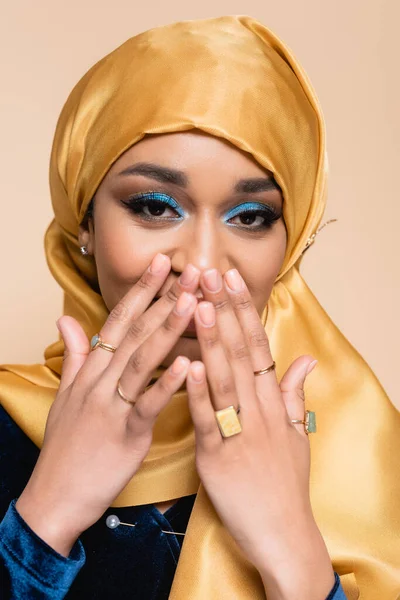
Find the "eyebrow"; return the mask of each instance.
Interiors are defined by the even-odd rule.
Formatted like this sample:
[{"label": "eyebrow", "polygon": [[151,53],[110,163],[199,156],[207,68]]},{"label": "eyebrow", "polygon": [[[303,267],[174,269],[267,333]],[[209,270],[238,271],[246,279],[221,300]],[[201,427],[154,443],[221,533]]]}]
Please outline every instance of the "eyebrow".
[{"label": "eyebrow", "polygon": [[275,190],[281,191],[280,187],[273,177],[266,178],[262,177],[263,178],[254,178],[242,179],[237,182],[234,189],[238,193],[254,193],[266,191]]},{"label": "eyebrow", "polygon": [[141,175],[153,179],[162,183],[170,183],[182,187],[187,187],[189,182],[187,177],[183,172],[158,165],[157,164],[141,162],[134,165],[130,166],[119,173],[118,176]]},{"label": "eyebrow", "polygon": [[[186,188],[189,184],[189,180],[187,176],[184,172],[178,170],[165,167],[154,163],[141,162],[130,166],[118,173],[118,176],[126,176],[137,175],[147,177],[162,183],[171,183],[180,187]],[[234,190],[237,193],[257,193],[265,191],[276,190],[281,191],[280,187],[272,176],[268,177],[248,178],[239,180],[235,185]]]}]

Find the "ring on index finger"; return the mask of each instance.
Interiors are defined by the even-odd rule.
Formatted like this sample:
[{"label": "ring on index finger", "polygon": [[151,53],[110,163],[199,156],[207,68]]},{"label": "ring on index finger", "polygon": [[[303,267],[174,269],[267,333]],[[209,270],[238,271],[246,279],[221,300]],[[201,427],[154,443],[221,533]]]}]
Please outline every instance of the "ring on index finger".
[{"label": "ring on index finger", "polygon": [[115,353],[115,352],[117,348],[116,347],[106,343],[102,340],[99,334],[95,334],[92,338],[90,343],[91,349],[91,351],[93,351],[99,347],[104,349],[110,352]]}]

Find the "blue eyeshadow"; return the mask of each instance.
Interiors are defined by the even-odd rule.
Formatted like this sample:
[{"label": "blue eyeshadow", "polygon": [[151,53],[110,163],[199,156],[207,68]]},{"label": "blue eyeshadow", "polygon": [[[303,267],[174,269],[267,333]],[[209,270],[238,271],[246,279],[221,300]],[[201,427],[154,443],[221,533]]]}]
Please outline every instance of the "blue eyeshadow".
[{"label": "blue eyeshadow", "polygon": [[265,204],[254,202],[247,202],[239,205],[235,207],[226,215],[226,219],[230,219],[240,214],[252,212],[258,212],[262,211],[263,214],[270,214],[273,212]]}]

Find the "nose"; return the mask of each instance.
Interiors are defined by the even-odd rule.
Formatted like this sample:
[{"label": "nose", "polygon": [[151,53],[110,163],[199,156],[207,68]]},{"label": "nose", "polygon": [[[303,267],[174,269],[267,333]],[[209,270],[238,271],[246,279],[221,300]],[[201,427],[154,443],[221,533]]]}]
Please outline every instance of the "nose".
[{"label": "nose", "polygon": [[[176,239],[175,251],[171,257],[173,271],[181,273],[187,264],[191,263],[201,271],[212,268],[217,268],[222,274],[230,268],[230,263],[227,245],[224,237],[218,222],[216,223],[214,218],[204,216],[201,218],[195,219],[192,224],[180,232]],[[198,297],[202,296],[200,291]]]}]

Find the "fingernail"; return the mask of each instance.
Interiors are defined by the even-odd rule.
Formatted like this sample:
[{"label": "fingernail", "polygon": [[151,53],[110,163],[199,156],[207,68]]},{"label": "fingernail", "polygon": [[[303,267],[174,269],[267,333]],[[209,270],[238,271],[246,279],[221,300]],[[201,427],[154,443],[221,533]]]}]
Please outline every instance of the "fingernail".
[{"label": "fingernail", "polygon": [[306,375],[310,374],[311,372],[314,368],[318,362],[318,360],[313,360],[309,365],[306,371]]},{"label": "fingernail", "polygon": [[217,292],[221,290],[222,286],[222,279],[220,273],[215,269],[210,269],[212,270],[205,271],[203,275],[205,283],[208,289],[213,292]]},{"label": "fingernail", "polygon": [[191,375],[194,380],[198,383],[202,382],[204,378],[204,366],[200,363],[195,363],[197,364],[192,364],[191,369]]},{"label": "fingernail", "polygon": [[199,315],[200,319],[203,324],[208,327],[215,325],[215,311],[213,305],[209,302],[202,302],[198,305]]},{"label": "fingernail", "polygon": [[59,321],[61,318],[61,317],[57,320],[56,321],[56,326],[57,328],[60,332],[61,334],[61,329],[59,325]]},{"label": "fingernail", "polygon": [[164,268],[167,260],[167,258],[165,255],[158,253],[153,259],[150,266],[150,272],[154,274],[160,273]]},{"label": "fingernail", "polygon": [[231,269],[225,274],[225,278],[227,282],[228,286],[231,290],[236,292],[244,289],[244,282],[237,269]]},{"label": "fingernail", "polygon": [[187,358],[178,356],[180,357],[177,357],[172,365],[171,369],[172,373],[177,375],[183,372],[187,366],[190,361]]},{"label": "fingernail", "polygon": [[200,272],[192,265],[190,264],[186,266],[186,267],[182,273],[179,278],[179,283],[185,286],[186,286],[190,285],[198,274]]},{"label": "fingernail", "polygon": [[195,300],[193,296],[192,295],[185,292],[183,292],[179,298],[176,305],[176,312],[180,315],[184,315],[192,306]]}]

